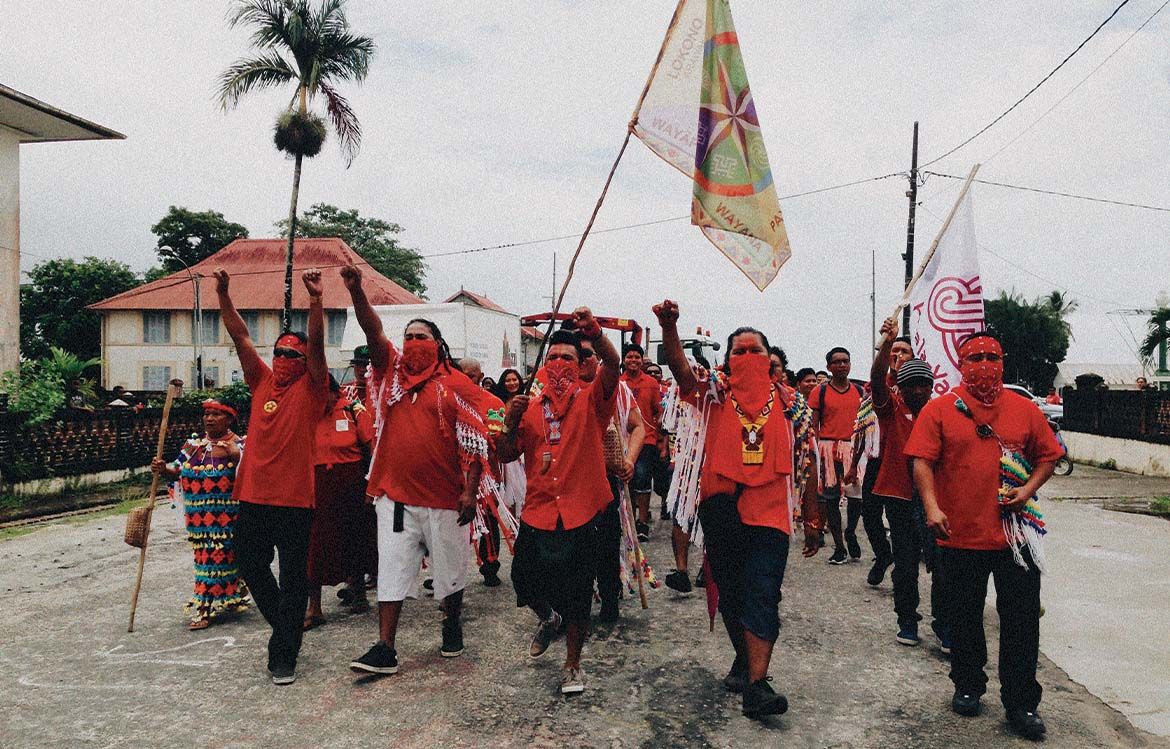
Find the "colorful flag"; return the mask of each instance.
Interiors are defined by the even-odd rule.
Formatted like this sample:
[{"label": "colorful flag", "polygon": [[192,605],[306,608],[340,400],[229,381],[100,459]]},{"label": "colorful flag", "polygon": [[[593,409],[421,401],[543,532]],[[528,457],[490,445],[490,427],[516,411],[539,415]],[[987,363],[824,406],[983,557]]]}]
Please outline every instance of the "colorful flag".
[{"label": "colorful flag", "polygon": [[984,307],[970,190],[961,197],[946,228],[940,237],[933,255],[909,295],[910,333],[915,355],[931,364],[935,375],[935,393],[944,394],[960,383],[958,347],[966,336],[984,329]]},{"label": "colorful flag", "polygon": [[775,277],[791,253],[754,102],[741,55],[728,0],[681,0],[664,42],[656,69],[634,119],[634,133],[654,152],[693,180],[692,222],[762,291]]}]

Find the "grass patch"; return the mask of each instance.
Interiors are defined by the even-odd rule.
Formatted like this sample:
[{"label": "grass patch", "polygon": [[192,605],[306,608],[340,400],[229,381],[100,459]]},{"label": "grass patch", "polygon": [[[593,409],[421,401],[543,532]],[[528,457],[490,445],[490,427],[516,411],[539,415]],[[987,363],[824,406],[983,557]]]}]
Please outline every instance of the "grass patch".
[{"label": "grass patch", "polygon": [[1109,470],[1114,471],[1118,470],[1117,464],[1115,459],[1110,458],[1097,464],[1098,467],[1105,470]]},{"label": "grass patch", "polygon": [[1170,516],[1170,496],[1162,496],[1154,498],[1150,503],[1150,512],[1159,515]]}]

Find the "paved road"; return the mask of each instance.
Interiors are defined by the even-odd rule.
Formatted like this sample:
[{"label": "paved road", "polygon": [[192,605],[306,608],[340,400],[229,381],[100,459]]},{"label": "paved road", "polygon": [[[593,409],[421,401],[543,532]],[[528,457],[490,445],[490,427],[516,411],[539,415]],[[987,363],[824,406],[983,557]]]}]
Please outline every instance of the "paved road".
[{"label": "paved road", "polygon": [[[931,642],[915,649],[897,646],[889,583],[876,591],[864,585],[864,565],[829,567],[823,555],[808,561],[792,554],[782,607],[783,628],[771,674],[792,703],[790,713],[765,725],[748,721],[718,683],[730,662],[724,635],[708,632],[702,596],[679,598],[664,589],[651,593],[649,612],[624,601],[622,622],[597,631],[586,647],[587,692],[566,701],[556,691],[561,644],[536,662],[525,655],[534,620],[514,605],[509,584],[490,590],[473,583],[467,598],[467,652],[459,659],[439,659],[438,613],[432,599],[407,603],[399,645],[402,671],[382,680],[355,679],[345,665],[376,636],[373,615],[343,616],[327,604],[333,622],[307,636],[296,685],[272,687],[264,669],[265,628],[257,612],[199,633],[187,632],[180,610],[190,584],[189,551],[171,516],[158,512],[136,633],[125,633],[129,589],[137,552],[121,544],[123,518],[106,518],[79,525],[54,525],[0,545],[0,747],[277,746],[281,747],[592,746],[1000,747],[1029,745],[1006,734],[993,675],[984,716],[965,720],[950,713],[947,665]],[[1170,747],[1170,741],[1141,731],[1044,657],[1040,669],[1051,745],[1063,747]],[[666,525],[658,525],[648,553],[665,574],[668,546]],[[1048,652],[1080,637],[1076,630],[1045,628],[1043,647]],[[1060,610],[1048,592],[1048,611]]]}]

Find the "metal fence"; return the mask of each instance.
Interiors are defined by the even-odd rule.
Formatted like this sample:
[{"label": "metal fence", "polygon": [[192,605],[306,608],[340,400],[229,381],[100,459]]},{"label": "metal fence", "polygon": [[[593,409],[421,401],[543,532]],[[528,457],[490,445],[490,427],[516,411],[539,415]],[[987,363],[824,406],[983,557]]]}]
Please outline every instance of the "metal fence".
[{"label": "metal fence", "polygon": [[1165,444],[1170,444],[1170,392],[1150,390],[1141,391],[1131,390],[1066,390],[1064,394],[1064,413],[1062,428],[1072,431]]}]

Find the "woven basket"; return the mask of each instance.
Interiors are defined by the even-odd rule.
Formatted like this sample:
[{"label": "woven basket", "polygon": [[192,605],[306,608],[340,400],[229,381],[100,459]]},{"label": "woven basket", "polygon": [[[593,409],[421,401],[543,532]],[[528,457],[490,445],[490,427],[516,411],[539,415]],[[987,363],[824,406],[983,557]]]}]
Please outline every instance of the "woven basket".
[{"label": "woven basket", "polygon": [[624,466],[624,452],[622,448],[620,435],[615,424],[611,422],[603,436],[603,451],[607,472],[615,475],[621,472]]},{"label": "woven basket", "polygon": [[124,538],[125,543],[136,548],[145,548],[146,544],[151,516],[151,508],[142,506],[133,508],[128,515]]}]

